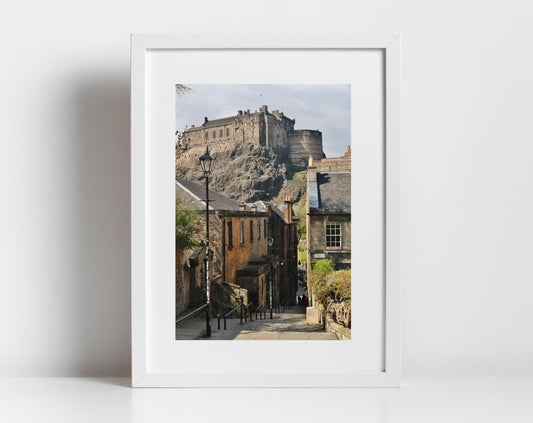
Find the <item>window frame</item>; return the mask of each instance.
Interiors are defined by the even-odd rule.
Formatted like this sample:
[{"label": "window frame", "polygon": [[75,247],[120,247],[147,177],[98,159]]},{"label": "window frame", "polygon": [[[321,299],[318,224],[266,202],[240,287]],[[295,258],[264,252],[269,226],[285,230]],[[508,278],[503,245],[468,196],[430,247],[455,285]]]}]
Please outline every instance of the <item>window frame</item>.
[{"label": "window frame", "polygon": [[228,240],[228,248],[232,248],[233,246],[233,227],[232,223],[233,223],[231,220],[227,222]]},{"label": "window frame", "polygon": [[[341,222],[326,222],[324,227],[325,231],[325,243],[324,241],[325,250],[330,251],[338,251],[342,250],[342,226]],[[338,227],[338,233],[331,234],[332,227]],[[330,232],[328,235],[328,226],[330,226],[329,230]],[[336,244],[334,245],[328,245],[328,240],[330,244]]]},{"label": "window frame", "polygon": [[252,243],[254,242],[253,225],[253,219],[250,219],[250,242]]}]

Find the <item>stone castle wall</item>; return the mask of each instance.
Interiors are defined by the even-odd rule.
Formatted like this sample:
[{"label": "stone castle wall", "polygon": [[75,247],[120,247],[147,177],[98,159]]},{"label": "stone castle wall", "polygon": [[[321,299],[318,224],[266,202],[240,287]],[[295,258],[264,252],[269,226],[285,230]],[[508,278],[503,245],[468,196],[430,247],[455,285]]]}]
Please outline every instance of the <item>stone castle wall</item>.
[{"label": "stone castle wall", "polygon": [[349,145],[347,151],[342,157],[328,158],[324,158],[318,161],[315,160],[314,164],[317,172],[351,172],[351,150]]},{"label": "stone castle wall", "polygon": [[299,167],[306,167],[310,156],[312,156],[315,160],[319,160],[325,157],[322,145],[322,132],[315,130],[295,130],[291,137],[289,145],[289,157],[292,164]]},{"label": "stone castle wall", "polygon": [[277,109],[269,113],[267,106],[262,106],[258,112],[240,111],[235,116],[211,121],[206,117],[203,124],[197,127],[193,126],[184,131],[182,145],[183,157],[192,160],[198,159],[208,145],[211,153],[215,153],[229,149],[241,143],[270,147],[295,166],[306,167],[310,155],[318,160],[325,157],[322,147],[322,133],[317,130],[294,130],[295,120],[289,118]]}]

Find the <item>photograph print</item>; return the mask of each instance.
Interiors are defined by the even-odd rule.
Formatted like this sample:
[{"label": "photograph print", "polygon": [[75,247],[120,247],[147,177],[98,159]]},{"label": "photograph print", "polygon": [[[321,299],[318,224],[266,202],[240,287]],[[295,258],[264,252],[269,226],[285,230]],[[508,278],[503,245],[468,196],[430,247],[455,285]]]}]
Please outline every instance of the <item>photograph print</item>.
[{"label": "photograph print", "polygon": [[351,340],[351,86],[347,84],[175,84],[176,119],[175,136],[175,247],[175,340]]}]

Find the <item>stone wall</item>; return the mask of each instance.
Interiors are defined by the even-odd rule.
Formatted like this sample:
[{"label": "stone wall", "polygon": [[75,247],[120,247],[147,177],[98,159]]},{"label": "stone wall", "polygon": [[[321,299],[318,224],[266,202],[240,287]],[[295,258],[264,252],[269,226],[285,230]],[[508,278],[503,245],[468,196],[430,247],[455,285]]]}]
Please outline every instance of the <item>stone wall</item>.
[{"label": "stone wall", "polygon": [[[329,213],[313,213],[308,216],[308,231],[307,235],[308,243],[308,271],[318,261],[324,259],[328,259],[334,262],[336,270],[349,269],[351,264],[351,216],[349,212],[337,213],[331,212]],[[325,231],[325,226],[327,222],[334,223],[340,223],[341,227],[341,241],[342,249],[337,251],[333,250],[326,250],[325,243],[326,234]]]},{"label": "stone wall", "polygon": [[176,316],[180,314],[188,308],[190,300],[190,285],[188,276],[188,272],[185,272],[184,254],[184,250],[181,248],[176,248],[176,268],[175,301],[175,308]]},{"label": "stone wall", "polygon": [[205,259],[205,246],[201,246],[194,251],[185,262],[185,278],[189,286],[189,300],[188,307],[197,307],[204,303],[205,299],[201,291],[205,291],[205,267],[204,263]]},{"label": "stone wall", "polygon": [[342,157],[328,158],[324,158],[314,163],[317,172],[324,172],[328,173],[333,172],[351,172],[351,150],[349,145],[347,151]]},{"label": "stone wall", "polygon": [[335,334],[339,340],[351,340],[351,329],[343,326],[335,322],[331,316],[326,315],[325,322],[325,330]]}]

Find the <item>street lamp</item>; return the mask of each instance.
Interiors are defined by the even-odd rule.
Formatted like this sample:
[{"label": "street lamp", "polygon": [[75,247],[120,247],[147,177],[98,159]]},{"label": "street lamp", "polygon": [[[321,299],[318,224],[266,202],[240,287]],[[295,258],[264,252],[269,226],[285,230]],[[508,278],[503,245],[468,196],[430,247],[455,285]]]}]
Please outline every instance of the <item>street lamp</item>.
[{"label": "street lamp", "polygon": [[209,182],[209,176],[211,172],[212,165],[215,159],[209,155],[208,145],[206,148],[206,152],[199,158],[206,181],[206,252],[206,336],[211,338],[211,318],[210,295],[209,265],[209,254],[210,250],[209,243],[209,188],[208,190]]},{"label": "street lamp", "polygon": [[270,319],[274,318],[273,317],[273,313],[272,308],[273,304],[273,275],[272,268],[273,270],[272,263],[272,254],[271,250],[274,242],[274,240],[270,235],[268,238],[269,254],[270,274]]}]

